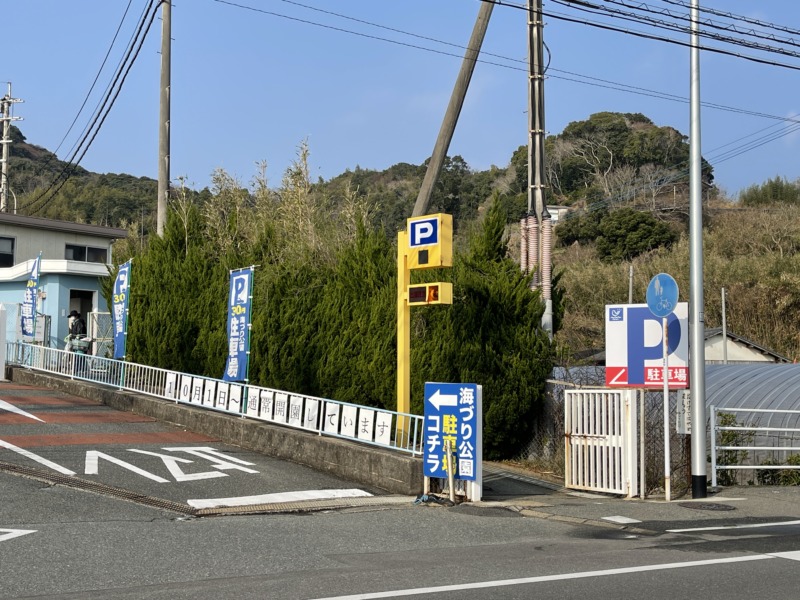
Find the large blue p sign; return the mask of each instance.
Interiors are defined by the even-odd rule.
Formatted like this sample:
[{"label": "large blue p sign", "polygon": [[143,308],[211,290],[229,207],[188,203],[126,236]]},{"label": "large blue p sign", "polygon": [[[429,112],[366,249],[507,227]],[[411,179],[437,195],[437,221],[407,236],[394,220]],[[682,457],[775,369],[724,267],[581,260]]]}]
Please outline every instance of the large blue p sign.
[{"label": "large blue p sign", "polygon": [[[628,335],[627,345],[628,351],[628,385],[645,385],[645,360],[663,359],[663,336],[659,336],[652,345],[646,345],[645,332],[647,322],[657,323],[660,329],[662,320],[654,316],[647,306],[629,306],[627,312],[628,325],[627,329]],[[673,354],[681,342],[681,328],[679,318],[673,313],[667,317],[668,342],[668,354]]]},{"label": "large blue p sign", "polygon": [[438,218],[434,218],[415,220],[410,222],[410,236],[409,245],[411,248],[428,245],[433,245],[438,243]]}]

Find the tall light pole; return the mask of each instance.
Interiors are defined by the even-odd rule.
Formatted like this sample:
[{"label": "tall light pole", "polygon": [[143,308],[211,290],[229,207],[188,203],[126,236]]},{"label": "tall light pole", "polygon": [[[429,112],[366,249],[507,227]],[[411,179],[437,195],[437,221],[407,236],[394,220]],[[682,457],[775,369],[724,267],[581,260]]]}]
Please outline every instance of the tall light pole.
[{"label": "tall light pole", "polygon": [[690,84],[690,306],[690,387],[692,406],[691,415],[692,419],[691,456],[692,498],[707,498],[705,391],[705,355],[703,264],[702,177],[700,110],[699,21],[699,0],[692,0],[691,13]]}]

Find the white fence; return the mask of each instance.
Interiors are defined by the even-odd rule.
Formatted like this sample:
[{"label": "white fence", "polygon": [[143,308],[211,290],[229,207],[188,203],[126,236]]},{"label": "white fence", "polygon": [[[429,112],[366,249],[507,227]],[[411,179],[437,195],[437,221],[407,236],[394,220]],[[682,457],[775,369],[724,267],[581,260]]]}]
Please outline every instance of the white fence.
[{"label": "white fence", "polygon": [[[739,461],[747,453],[768,452],[773,453],[800,452],[800,446],[793,446],[791,441],[800,431],[798,427],[764,427],[747,424],[723,425],[718,424],[720,416],[727,413],[745,413],[749,415],[783,415],[800,416],[800,410],[780,410],[745,408],[730,408],[720,409],[715,406],[710,406],[712,487],[717,487],[717,471],[738,470],[800,470],[800,465],[794,464],[779,464],[772,460],[769,464],[719,464],[720,453],[731,452]],[[757,443],[743,445],[721,444],[719,440],[725,432],[735,432],[739,434],[731,437],[744,441],[751,439],[762,440],[776,439],[776,444],[768,445]],[[756,456],[749,456],[755,462]]]},{"label": "white fence", "polygon": [[167,400],[314,432],[320,435],[337,437],[418,455],[422,453],[423,417],[272,389],[235,383],[166,370],[133,363],[18,342],[7,342],[7,362],[28,368],[145,394]]},{"label": "white fence", "polygon": [[633,496],[637,494],[636,461],[637,457],[636,390],[566,390],[564,401],[565,429],[565,484],[568,488]]}]

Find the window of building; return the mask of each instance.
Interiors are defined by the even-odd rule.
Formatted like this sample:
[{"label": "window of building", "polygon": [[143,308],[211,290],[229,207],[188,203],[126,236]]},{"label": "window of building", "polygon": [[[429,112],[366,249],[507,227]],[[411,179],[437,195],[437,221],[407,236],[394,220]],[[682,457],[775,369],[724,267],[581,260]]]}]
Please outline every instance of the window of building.
[{"label": "window of building", "polygon": [[65,259],[70,260],[97,263],[107,263],[107,250],[108,249],[67,244],[65,250]]},{"label": "window of building", "polygon": [[14,265],[14,250],[15,242],[14,238],[0,237],[0,268],[11,267]]}]

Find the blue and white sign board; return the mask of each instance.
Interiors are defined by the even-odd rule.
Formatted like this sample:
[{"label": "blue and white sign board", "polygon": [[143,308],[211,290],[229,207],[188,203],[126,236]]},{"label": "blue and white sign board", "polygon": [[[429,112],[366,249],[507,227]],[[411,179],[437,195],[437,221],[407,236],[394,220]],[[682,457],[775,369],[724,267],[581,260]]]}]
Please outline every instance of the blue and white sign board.
[{"label": "blue and white sign board", "polygon": [[646,301],[649,309],[655,316],[663,318],[671,314],[677,305],[679,296],[679,291],[677,283],[673,277],[665,273],[661,273],[654,276],[649,283],[646,294]]},{"label": "blue and white sign board", "polygon": [[436,383],[426,382],[424,392],[424,476],[434,478],[448,478],[446,448],[448,441],[453,451],[454,479],[476,482],[478,497],[470,496],[471,500],[479,500],[482,469],[482,386],[469,383]]},{"label": "blue and white sign board", "polygon": [[439,243],[439,218],[435,216],[419,219],[408,219],[409,235],[409,247],[413,249],[421,247],[435,245]]},{"label": "blue and white sign board", "polygon": [[[663,387],[663,330],[662,319],[654,315],[646,304],[632,305],[606,305],[606,368],[606,385],[610,387]],[[668,342],[668,370],[669,388],[689,388],[689,367],[688,303],[682,302],[677,304],[667,318]]]}]

